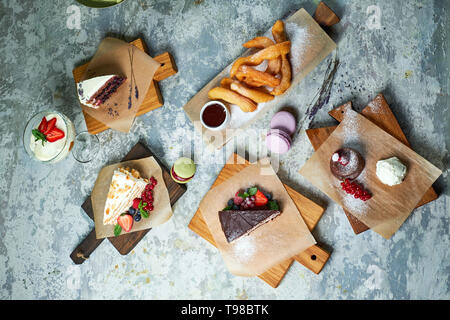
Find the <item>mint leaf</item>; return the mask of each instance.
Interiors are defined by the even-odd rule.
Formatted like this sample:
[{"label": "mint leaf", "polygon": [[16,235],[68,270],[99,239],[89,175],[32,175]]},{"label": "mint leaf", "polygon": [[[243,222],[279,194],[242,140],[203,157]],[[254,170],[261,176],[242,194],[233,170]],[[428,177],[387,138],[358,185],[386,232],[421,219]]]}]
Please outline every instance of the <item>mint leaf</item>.
[{"label": "mint leaf", "polygon": [[229,205],[225,207],[222,211],[225,211],[233,209],[231,208],[233,207]]},{"label": "mint leaf", "polygon": [[119,236],[121,234],[122,228],[119,224],[116,224],[114,228],[114,236]]},{"label": "mint leaf", "polygon": [[268,206],[270,210],[279,210],[279,206],[277,202],[278,201],[272,200],[268,202]]},{"label": "mint leaf", "polygon": [[258,190],[257,187],[253,187],[248,189],[248,193],[251,197],[252,196],[256,194]]},{"label": "mint leaf", "polygon": [[245,199],[250,196],[249,195],[247,192],[246,192],[242,193],[239,193],[238,196],[244,199]]},{"label": "mint leaf", "polygon": [[149,216],[148,212],[145,210],[141,208],[140,207],[140,212],[142,217],[144,218],[148,218]]},{"label": "mint leaf", "polygon": [[42,140],[42,144],[44,147],[44,142],[48,141],[47,140],[45,135],[37,129],[32,129],[32,134],[35,138],[35,142],[39,140]]}]

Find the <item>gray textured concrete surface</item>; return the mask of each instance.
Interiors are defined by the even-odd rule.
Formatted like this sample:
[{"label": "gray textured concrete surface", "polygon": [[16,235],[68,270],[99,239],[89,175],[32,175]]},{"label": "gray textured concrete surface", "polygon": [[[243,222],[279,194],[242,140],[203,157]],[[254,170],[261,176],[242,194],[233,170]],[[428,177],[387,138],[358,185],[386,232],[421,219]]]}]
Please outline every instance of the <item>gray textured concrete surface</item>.
[{"label": "gray textured concrete surface", "polygon": [[[108,241],[104,241],[84,264],[76,266],[68,256],[93,227],[93,223],[80,207],[92,188],[100,168],[121,159],[138,140],[143,141],[169,166],[196,140],[192,125],[181,108],[196,92],[243,51],[241,44],[250,38],[263,33],[277,20],[303,7],[312,15],[319,1],[213,1],[209,0],[161,1],[128,0],[115,8],[91,9],[68,0],[42,1],[0,0],[0,205],[0,299],[11,299],[339,299],[450,299],[449,212],[450,208],[448,156],[449,138],[449,9],[449,1],[327,1],[343,19],[329,32],[337,43],[340,62],[329,101],[312,120],[302,117],[322,82],[328,59],[324,61],[299,85],[286,94],[278,107],[252,127],[262,129],[267,128],[272,113],[284,107],[295,109],[304,128],[336,124],[326,113],[334,107],[351,99],[359,110],[379,92],[384,93],[414,150],[444,171],[434,186],[440,195],[437,200],[414,211],[394,236],[389,241],[372,232],[355,235],[341,209],[301,177],[297,171],[313,152],[303,129],[297,134],[290,152],[282,156],[279,174],[282,180],[327,208],[313,234],[319,242],[332,251],[331,258],[318,276],[295,262],[277,289],[273,289],[259,279],[235,277],[228,272],[217,250],[186,227],[224,163],[213,163],[214,159],[229,156],[234,147],[227,148],[221,156],[204,152],[194,179],[188,186],[188,191],[174,206],[174,216],[169,222],[151,231],[128,256],[121,256]],[[92,56],[101,40],[109,34],[130,41],[140,36],[145,39],[153,55],[169,50],[174,56],[180,72],[159,84],[165,101],[165,106],[137,119],[128,135],[108,130],[98,135],[102,147],[95,161],[85,164],[77,163],[72,156],[55,165],[44,165],[31,160],[23,149],[21,139],[26,120],[33,114],[46,108],[53,108],[71,117],[78,132],[86,129],[77,99],[71,71]],[[379,30],[370,28],[366,21],[373,13],[366,8],[376,4],[381,15]],[[249,134],[237,148],[260,144],[260,137]],[[74,9],[73,5],[80,9],[80,28],[71,28]]]}]

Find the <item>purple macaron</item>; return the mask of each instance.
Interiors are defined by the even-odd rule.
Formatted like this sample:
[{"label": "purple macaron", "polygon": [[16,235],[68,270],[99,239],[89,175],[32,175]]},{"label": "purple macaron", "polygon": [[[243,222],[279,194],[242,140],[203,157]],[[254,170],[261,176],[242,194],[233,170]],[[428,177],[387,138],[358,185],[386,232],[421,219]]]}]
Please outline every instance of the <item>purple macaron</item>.
[{"label": "purple macaron", "polygon": [[296,124],[295,117],[290,113],[286,111],[281,111],[276,113],[273,117],[271,121],[271,129],[268,133],[266,137],[266,143],[269,150],[273,152],[281,154],[286,152],[290,149],[292,141],[290,136],[294,134],[296,129]]},{"label": "purple macaron", "polygon": [[277,129],[271,129],[268,133],[266,137],[266,142],[267,148],[273,152],[281,154],[285,153],[290,150],[291,144],[291,140],[289,134],[281,130]]},{"label": "purple macaron", "polygon": [[294,134],[296,129],[296,121],[294,116],[290,113],[286,111],[280,111],[275,114],[272,118],[271,123],[270,125],[271,129],[278,129],[283,131],[290,135],[290,136]]}]

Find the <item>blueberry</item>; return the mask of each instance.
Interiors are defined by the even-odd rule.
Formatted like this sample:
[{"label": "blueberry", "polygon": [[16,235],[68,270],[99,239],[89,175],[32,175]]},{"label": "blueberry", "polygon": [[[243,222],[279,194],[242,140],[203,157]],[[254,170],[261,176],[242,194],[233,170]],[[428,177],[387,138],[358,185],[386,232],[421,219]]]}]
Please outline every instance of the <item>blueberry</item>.
[{"label": "blueberry", "polygon": [[228,205],[229,206],[233,206],[234,202],[234,201],[235,200],[232,199],[228,200],[227,206]]},{"label": "blueberry", "polygon": [[233,210],[239,210],[239,206],[235,204],[233,204],[232,207]]},{"label": "blueberry", "polygon": [[141,220],[141,215],[142,214],[138,213],[134,215],[134,220],[137,222]]},{"label": "blueberry", "polygon": [[265,195],[268,200],[270,201],[272,199],[272,195],[270,193],[266,193]]},{"label": "blueberry", "polygon": [[132,207],[130,207],[128,211],[130,213],[128,214],[135,215],[136,211],[136,209]]}]

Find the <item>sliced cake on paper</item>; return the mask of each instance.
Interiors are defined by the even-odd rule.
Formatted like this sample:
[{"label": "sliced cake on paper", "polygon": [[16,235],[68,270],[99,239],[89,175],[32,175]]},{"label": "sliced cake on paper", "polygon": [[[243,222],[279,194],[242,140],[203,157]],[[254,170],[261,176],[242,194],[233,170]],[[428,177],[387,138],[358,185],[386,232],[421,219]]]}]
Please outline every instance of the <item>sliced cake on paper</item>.
[{"label": "sliced cake on paper", "polygon": [[77,83],[77,91],[80,102],[84,105],[97,109],[109,99],[125,81],[126,78],[116,75],[104,75],[85,80]]},{"label": "sliced cake on paper", "polygon": [[118,217],[125,212],[133,205],[133,200],[136,198],[140,198],[146,187],[149,181],[140,177],[140,173],[134,169],[128,170],[128,168],[120,168],[114,171],[104,210],[103,221],[103,225],[112,224],[116,224]]}]

